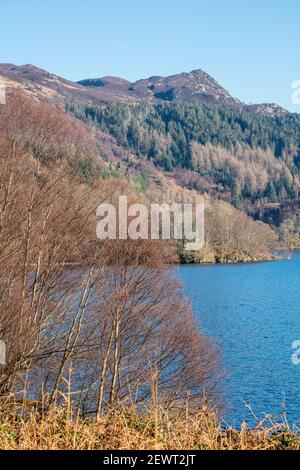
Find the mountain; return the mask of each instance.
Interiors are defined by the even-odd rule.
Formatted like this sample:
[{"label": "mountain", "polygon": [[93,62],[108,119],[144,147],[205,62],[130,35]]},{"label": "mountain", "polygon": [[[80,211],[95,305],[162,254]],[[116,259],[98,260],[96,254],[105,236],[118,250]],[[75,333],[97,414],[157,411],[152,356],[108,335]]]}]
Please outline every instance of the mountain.
[{"label": "mountain", "polygon": [[189,101],[198,103],[213,104],[217,104],[223,106],[239,107],[243,104],[238,100],[234,98],[211,77],[201,70],[196,70],[189,73],[183,73],[167,77],[154,76],[147,79],[143,79],[133,83],[130,83],[118,78],[107,77],[102,79],[92,79],[80,81],[79,84],[90,87],[94,87],[118,91],[129,92],[132,97],[140,100],[161,101]]},{"label": "mountain", "polygon": [[71,101],[79,105],[83,105],[90,102],[96,105],[116,100],[122,100],[122,95],[115,96],[107,94],[95,88],[84,87],[77,83],[70,81],[39,68],[31,65],[16,66],[12,64],[0,64],[0,81],[7,85],[7,87],[22,89],[25,93],[38,99],[44,99],[61,107],[65,107],[66,101]]},{"label": "mountain", "polygon": [[[247,105],[232,96],[211,77],[201,70],[165,77],[154,76],[132,83],[121,78],[109,76],[73,82],[31,65],[17,66],[10,64],[0,64],[0,82],[4,82],[8,88],[21,90],[40,105],[50,108],[59,108],[58,114],[64,116],[73,115],[72,126],[81,121],[80,133],[82,137],[95,139],[97,159],[104,168],[104,174],[113,175],[131,181],[143,192],[147,189],[150,193],[156,194],[171,190],[170,201],[181,200],[186,200],[190,194],[231,205],[253,217],[278,226],[286,219],[292,222],[292,231],[297,232],[300,221],[300,159],[300,115],[289,113],[276,104],[261,104]],[[75,164],[86,179],[94,175],[93,165],[84,157]],[[85,151],[89,154],[89,144]],[[33,146],[39,149],[40,143]]]},{"label": "mountain", "polygon": [[208,74],[200,69],[191,72],[178,74],[166,77],[154,76],[131,83],[123,79],[115,77],[107,77],[95,79],[88,79],[77,82],[85,87],[101,89],[103,95],[109,96],[126,95],[127,100],[144,100],[154,102],[167,101],[171,102],[176,101],[181,101],[190,102],[198,104],[215,105],[222,107],[227,107],[235,109],[268,115],[282,115],[288,111],[273,103],[268,103],[248,105],[233,97],[214,79]]},{"label": "mountain", "polygon": [[183,73],[166,77],[155,76],[132,83],[121,78],[110,76],[83,80],[76,83],[68,80],[29,64],[20,66],[9,64],[0,64],[0,80],[8,86],[21,88],[27,93],[39,99],[46,99],[64,108],[66,101],[70,101],[77,105],[83,105],[89,103],[95,106],[118,101],[129,103],[150,102],[154,103],[165,102],[187,102],[210,105],[269,115],[275,115],[287,113],[284,109],[274,104],[247,105],[232,96],[215,80],[202,70],[195,70],[189,73]]}]

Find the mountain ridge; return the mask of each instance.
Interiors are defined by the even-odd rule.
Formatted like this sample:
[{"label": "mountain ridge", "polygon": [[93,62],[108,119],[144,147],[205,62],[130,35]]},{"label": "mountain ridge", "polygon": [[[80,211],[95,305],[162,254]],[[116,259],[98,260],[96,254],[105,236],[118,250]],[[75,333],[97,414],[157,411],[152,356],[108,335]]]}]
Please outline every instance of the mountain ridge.
[{"label": "mountain ridge", "polygon": [[163,102],[183,101],[229,108],[256,113],[270,115],[281,115],[289,112],[275,103],[261,103],[252,105],[246,104],[234,97],[212,77],[201,69],[196,69],[190,72],[185,72],[165,77],[155,76],[131,82],[120,77],[108,76],[96,78],[89,78],[75,82],[69,80],[30,64],[18,66],[11,64],[0,64],[0,80],[8,86],[21,88],[27,93],[37,98],[43,98],[51,101],[60,106],[64,106],[66,101],[72,101],[79,104],[91,103],[96,106],[118,101],[135,104],[141,102],[152,102],[156,103]]}]

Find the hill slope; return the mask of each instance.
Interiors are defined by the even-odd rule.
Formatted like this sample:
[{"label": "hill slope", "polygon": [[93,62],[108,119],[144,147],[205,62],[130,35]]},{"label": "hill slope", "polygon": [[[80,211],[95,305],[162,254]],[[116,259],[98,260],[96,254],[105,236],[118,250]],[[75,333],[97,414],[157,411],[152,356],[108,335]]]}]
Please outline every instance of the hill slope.
[{"label": "hill slope", "polygon": [[201,197],[221,199],[252,216],[272,224],[280,225],[286,218],[294,220],[292,225],[297,226],[300,188],[300,116],[286,111],[274,104],[246,105],[233,97],[211,77],[201,70],[165,77],[152,77],[132,83],[123,79],[109,76],[101,78],[88,79],[75,83],[31,65],[17,66],[10,64],[0,64],[0,82],[4,82],[9,88],[20,89],[35,100],[47,102],[71,113],[90,127],[97,137],[98,147],[102,157],[111,170],[142,179],[142,187],[146,180],[153,183],[155,193],[158,187],[169,186],[170,179],[178,187],[188,191],[192,189]]}]

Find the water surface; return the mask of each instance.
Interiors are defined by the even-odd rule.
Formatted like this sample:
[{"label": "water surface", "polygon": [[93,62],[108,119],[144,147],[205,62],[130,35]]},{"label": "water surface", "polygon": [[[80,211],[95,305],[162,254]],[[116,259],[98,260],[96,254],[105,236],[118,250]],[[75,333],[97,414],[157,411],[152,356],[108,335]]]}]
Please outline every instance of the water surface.
[{"label": "water surface", "polygon": [[267,414],[279,414],[285,411],[290,424],[300,426],[300,366],[293,365],[291,358],[293,353],[292,342],[300,339],[300,253],[296,252],[291,260],[252,264],[197,266],[180,266],[179,274],[184,283],[187,294],[192,298],[194,311],[197,319],[202,330],[214,338],[223,353],[223,364],[226,369],[226,377],[223,388],[223,400],[227,407],[223,417],[229,424],[239,426],[244,419],[252,426]]}]

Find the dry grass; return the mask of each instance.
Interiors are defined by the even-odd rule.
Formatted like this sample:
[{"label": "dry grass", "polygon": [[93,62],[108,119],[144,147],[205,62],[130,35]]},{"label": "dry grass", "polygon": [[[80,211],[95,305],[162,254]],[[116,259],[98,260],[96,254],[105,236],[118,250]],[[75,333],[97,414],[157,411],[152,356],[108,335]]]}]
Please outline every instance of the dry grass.
[{"label": "dry grass", "polygon": [[5,450],[293,450],[300,450],[300,437],[290,432],[284,423],[280,425],[276,425],[271,421],[259,423],[256,429],[248,431],[244,422],[239,432],[232,429],[222,430],[213,412],[205,404],[197,414],[189,417],[186,412],[176,416],[161,409],[150,410],[138,415],[134,407],[108,413],[97,420],[81,418],[75,415],[69,403],[60,407],[53,405],[45,412],[45,406],[41,407],[39,411],[33,405],[30,410],[26,404],[26,413],[24,404],[18,404],[11,399],[2,404],[0,415],[0,449]]}]

